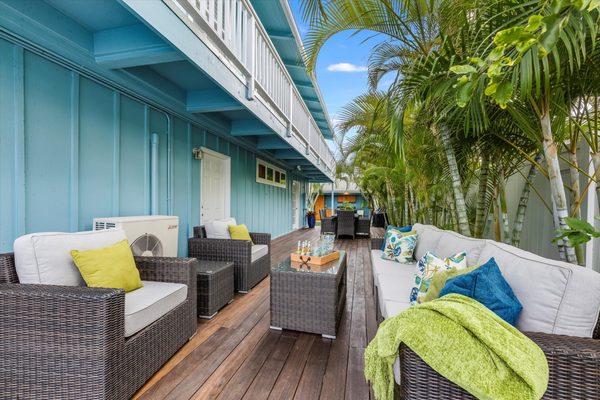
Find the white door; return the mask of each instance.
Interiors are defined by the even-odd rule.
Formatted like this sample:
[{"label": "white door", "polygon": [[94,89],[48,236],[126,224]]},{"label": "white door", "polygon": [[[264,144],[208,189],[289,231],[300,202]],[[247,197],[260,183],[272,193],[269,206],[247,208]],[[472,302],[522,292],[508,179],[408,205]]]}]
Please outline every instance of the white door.
[{"label": "white door", "polygon": [[301,190],[300,182],[296,181],[292,181],[292,206],[293,220],[293,224],[292,229],[300,229],[300,195],[301,197],[300,188]]},{"label": "white door", "polygon": [[230,158],[224,155],[202,148],[201,175],[201,223],[204,224],[213,220],[226,218],[230,216]]}]

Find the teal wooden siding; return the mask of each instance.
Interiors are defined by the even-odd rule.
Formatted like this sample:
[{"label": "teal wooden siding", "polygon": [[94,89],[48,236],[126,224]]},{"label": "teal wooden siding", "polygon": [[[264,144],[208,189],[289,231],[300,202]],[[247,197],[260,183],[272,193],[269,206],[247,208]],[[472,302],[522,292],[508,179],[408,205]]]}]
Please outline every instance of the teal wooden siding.
[{"label": "teal wooden siding", "polygon": [[291,200],[291,184],[294,174],[288,170],[288,189],[255,183],[256,155],[251,151],[228,141],[198,125],[158,110],[5,40],[0,40],[0,251],[10,251],[15,237],[29,232],[90,230],[93,217],[149,214],[151,209],[150,138],[152,134],[158,134],[158,213],[180,216],[179,255],[186,255],[187,236],[191,236],[193,226],[200,224],[200,161],[192,159],[192,148],[203,146],[231,156],[231,214],[241,223],[246,223],[251,230],[269,232],[274,236],[285,234],[292,229]]}]

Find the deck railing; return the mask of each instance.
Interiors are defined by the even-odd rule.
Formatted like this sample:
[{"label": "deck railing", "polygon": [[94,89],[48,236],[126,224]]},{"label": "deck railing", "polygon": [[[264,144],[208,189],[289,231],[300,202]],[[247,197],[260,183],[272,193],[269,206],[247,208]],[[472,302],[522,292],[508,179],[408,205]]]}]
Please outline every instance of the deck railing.
[{"label": "deck railing", "polygon": [[305,155],[313,158],[318,164],[322,165],[331,176],[335,167],[335,160],[317,124],[301,96],[271,40],[248,0],[162,0],[178,14],[184,23],[191,24],[201,30],[192,29],[197,35],[247,87],[247,97],[262,101],[287,129],[287,135],[305,149]]}]

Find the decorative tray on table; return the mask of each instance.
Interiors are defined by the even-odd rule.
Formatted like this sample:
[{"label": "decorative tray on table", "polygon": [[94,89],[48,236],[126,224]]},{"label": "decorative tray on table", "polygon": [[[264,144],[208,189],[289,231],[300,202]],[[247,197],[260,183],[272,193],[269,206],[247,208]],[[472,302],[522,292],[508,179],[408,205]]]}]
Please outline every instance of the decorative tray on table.
[{"label": "decorative tray on table", "polygon": [[315,265],[323,265],[333,261],[339,259],[340,254],[337,250],[330,253],[321,256],[305,254],[291,253],[291,262],[299,262],[304,264]]}]

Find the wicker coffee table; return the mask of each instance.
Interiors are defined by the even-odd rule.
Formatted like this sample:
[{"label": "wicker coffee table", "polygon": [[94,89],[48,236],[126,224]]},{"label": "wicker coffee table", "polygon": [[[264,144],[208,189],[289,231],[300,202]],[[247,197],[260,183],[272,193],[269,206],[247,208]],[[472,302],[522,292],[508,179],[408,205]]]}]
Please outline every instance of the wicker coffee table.
[{"label": "wicker coffee table", "polygon": [[345,251],[340,251],[340,258],[322,266],[310,266],[298,263],[292,263],[289,257],[271,270],[270,291],[271,329],[287,329],[320,334],[324,337],[335,339],[337,330],[346,299],[346,255]]},{"label": "wicker coffee table", "polygon": [[226,261],[214,261],[198,260],[197,277],[197,299],[198,315],[203,318],[211,318],[224,306],[232,301],[234,296],[234,263]]}]

